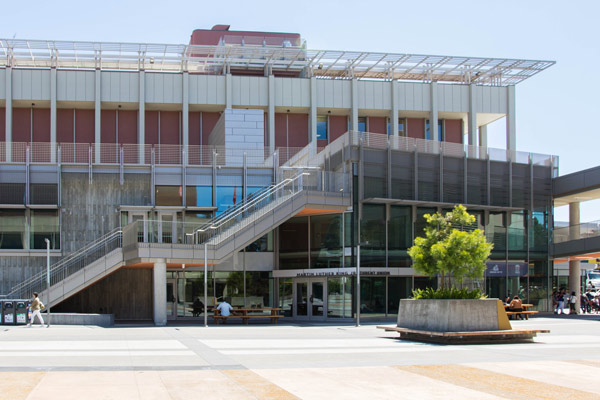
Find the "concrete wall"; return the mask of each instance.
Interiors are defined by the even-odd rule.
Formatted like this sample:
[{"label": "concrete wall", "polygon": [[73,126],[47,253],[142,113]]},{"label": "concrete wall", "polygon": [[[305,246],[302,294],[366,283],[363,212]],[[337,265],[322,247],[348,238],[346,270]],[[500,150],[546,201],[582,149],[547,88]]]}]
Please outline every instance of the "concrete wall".
[{"label": "concrete wall", "polygon": [[62,250],[67,253],[74,251],[91,242],[119,226],[119,205],[149,205],[151,200],[150,185],[150,174],[127,174],[121,186],[118,174],[95,174],[90,185],[88,175],[83,173],[62,173],[61,205],[62,209]]},{"label": "concrete wall", "polygon": [[420,330],[445,332],[480,331],[494,331],[500,329],[497,299],[459,300],[425,300],[403,299],[400,302],[397,323],[398,327]]}]

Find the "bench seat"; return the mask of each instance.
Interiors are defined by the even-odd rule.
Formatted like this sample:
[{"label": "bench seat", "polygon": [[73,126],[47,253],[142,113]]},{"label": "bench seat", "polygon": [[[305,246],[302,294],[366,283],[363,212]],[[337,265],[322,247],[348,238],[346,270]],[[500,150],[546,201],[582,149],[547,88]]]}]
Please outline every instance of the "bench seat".
[{"label": "bench seat", "polygon": [[520,315],[524,316],[527,321],[530,315],[538,314],[538,311],[506,311],[507,316]]},{"label": "bench seat", "polygon": [[212,317],[218,325],[220,320],[225,321],[230,318],[240,318],[246,324],[248,324],[248,320],[257,318],[270,319],[270,322],[276,324],[278,319],[283,317],[283,315],[258,314],[254,315],[233,315],[228,316],[216,315]]}]

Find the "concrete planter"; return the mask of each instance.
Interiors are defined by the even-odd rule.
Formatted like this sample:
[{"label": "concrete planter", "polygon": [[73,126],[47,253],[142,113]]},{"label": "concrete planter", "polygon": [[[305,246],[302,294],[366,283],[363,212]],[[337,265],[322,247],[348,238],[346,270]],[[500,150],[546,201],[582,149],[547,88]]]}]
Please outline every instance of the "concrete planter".
[{"label": "concrete planter", "polygon": [[512,329],[500,300],[493,299],[457,300],[451,299],[429,300],[401,299],[399,307],[397,326],[403,328],[428,331],[449,332],[491,331]]}]

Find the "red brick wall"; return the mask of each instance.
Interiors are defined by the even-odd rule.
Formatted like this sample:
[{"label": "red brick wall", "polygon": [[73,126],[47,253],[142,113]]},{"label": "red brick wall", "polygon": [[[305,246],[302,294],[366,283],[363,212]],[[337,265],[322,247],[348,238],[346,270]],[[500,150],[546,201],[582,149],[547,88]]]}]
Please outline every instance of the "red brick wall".
[{"label": "red brick wall", "polygon": [[368,117],[368,131],[374,133],[387,134],[387,118],[385,117]]},{"label": "red brick wall", "polygon": [[347,116],[329,116],[329,144],[341,136],[348,131],[348,120]]},{"label": "red brick wall", "polygon": [[158,111],[145,111],[145,144],[158,144]]},{"label": "red brick wall", "polygon": [[453,120],[445,119],[444,122],[444,129],[445,141],[450,142],[463,144],[463,131],[462,120]]},{"label": "red brick wall", "polygon": [[75,115],[75,143],[95,143],[95,111],[86,109],[77,109]]},{"label": "red brick wall", "polygon": [[57,114],[56,141],[59,143],[74,143],[74,109],[57,109]]},{"label": "red brick wall", "polygon": [[6,140],[5,129],[5,112],[6,112],[5,108],[1,108],[0,106],[0,141],[4,141]]},{"label": "red brick wall", "polygon": [[138,123],[138,110],[119,110],[118,115],[118,139],[120,144],[135,144],[139,141],[137,139]]},{"label": "red brick wall", "polygon": [[179,112],[175,111],[160,111],[160,144],[180,144],[180,135]]},{"label": "red brick wall", "polygon": [[425,139],[425,119],[418,118],[406,118],[407,131],[408,129],[407,136],[409,137],[421,139]]},{"label": "red brick wall", "polygon": [[101,110],[101,143],[116,143],[116,110]]}]

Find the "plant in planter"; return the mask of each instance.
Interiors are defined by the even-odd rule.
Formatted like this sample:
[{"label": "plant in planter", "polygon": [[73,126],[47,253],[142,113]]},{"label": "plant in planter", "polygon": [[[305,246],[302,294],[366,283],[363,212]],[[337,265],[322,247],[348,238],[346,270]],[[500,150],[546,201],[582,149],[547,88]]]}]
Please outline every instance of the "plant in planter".
[{"label": "plant in planter", "polygon": [[[486,262],[494,245],[486,241],[483,231],[472,228],[476,220],[474,216],[470,215],[462,205],[457,205],[452,211],[445,214],[437,213],[432,215],[426,214],[427,225],[425,229],[425,237],[417,237],[408,252],[413,262],[413,268],[418,272],[432,277],[439,276],[441,285],[439,291],[420,292],[416,291],[412,294],[419,298],[457,298],[462,292],[464,297],[459,297],[469,299],[481,297],[476,293],[465,291],[446,291],[446,287],[452,289],[452,280],[462,282],[464,278],[477,279],[482,279],[486,266]],[[443,293],[447,293],[448,297],[443,297]]]},{"label": "plant in planter", "polygon": [[493,245],[487,242],[482,231],[473,227],[476,218],[468,213],[463,205],[457,205],[452,211],[443,215],[439,213],[425,216],[427,223],[425,230],[425,237],[416,238],[414,244],[409,250],[409,254],[413,261],[413,266],[416,271],[440,279],[440,288],[436,290],[430,288],[413,291],[413,298],[400,300],[398,316],[398,327],[427,331],[455,332],[472,331],[486,331],[511,329],[501,304],[497,299],[484,299],[479,290],[470,291],[453,287],[452,283],[463,282],[464,278],[482,279],[487,261]]}]

